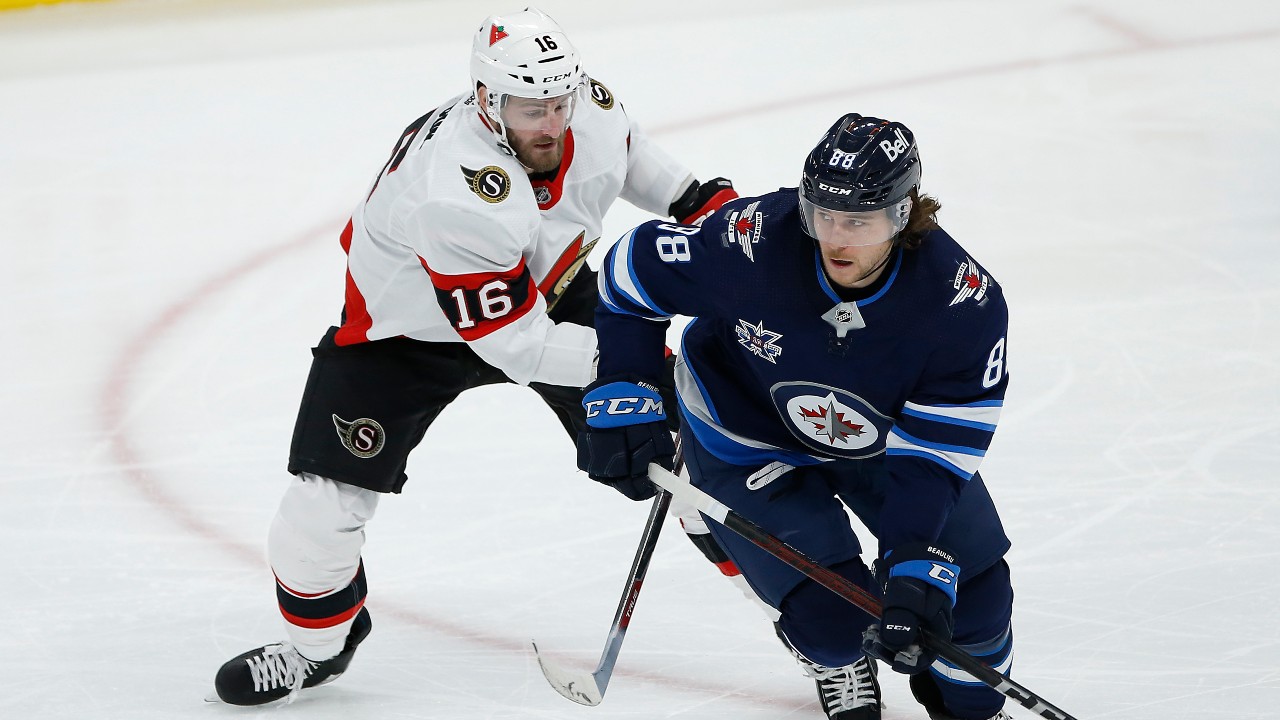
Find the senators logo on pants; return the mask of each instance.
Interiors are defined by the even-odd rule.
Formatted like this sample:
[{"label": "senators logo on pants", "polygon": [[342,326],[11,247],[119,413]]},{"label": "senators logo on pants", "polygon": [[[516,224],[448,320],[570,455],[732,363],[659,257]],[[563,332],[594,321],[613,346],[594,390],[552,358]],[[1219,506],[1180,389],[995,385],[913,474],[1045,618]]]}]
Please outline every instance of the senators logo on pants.
[{"label": "senators logo on pants", "polygon": [[354,421],[346,421],[333,413],[332,418],[341,442],[351,453],[360,458],[365,459],[376,456],[384,446],[385,440],[385,431],[377,421],[366,418],[360,418]]}]

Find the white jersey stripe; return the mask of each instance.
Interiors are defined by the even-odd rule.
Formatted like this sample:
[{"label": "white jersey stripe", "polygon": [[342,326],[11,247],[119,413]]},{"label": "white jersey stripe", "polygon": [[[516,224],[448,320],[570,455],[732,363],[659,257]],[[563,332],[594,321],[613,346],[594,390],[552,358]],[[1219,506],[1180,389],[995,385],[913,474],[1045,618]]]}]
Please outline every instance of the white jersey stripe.
[{"label": "white jersey stripe", "polygon": [[995,430],[1003,407],[999,404],[963,405],[924,405],[911,402],[905,402],[903,413],[931,421],[958,425],[991,431]]},{"label": "white jersey stripe", "polygon": [[967,480],[977,471],[986,451],[968,447],[928,442],[914,437],[895,427],[889,434],[886,445],[888,455],[912,455],[932,460]]},{"label": "white jersey stripe", "polygon": [[[969,686],[982,686],[986,685],[970,674],[939,659],[931,665],[931,671],[943,677],[949,682]],[[1006,675],[1013,664],[1014,652],[1011,650],[1005,660],[992,668],[998,672]]]}]

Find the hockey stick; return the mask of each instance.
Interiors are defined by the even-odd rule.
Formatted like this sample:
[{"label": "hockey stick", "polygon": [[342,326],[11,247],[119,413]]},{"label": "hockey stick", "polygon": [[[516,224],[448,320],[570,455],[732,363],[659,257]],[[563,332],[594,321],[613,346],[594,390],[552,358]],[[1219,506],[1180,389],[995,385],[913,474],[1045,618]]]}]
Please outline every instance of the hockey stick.
[{"label": "hockey stick", "polygon": [[[682,478],[655,464],[650,464],[649,477],[654,483],[682,501],[689,504],[785,563],[826,587],[878,620],[883,609],[878,599],[846,578],[819,564]],[[1073,717],[1031,691],[985,664],[952,643],[922,628],[923,643],[941,658],[971,675],[982,683],[1043,717],[1052,720],[1077,720]]]},{"label": "hockey stick", "polygon": [[[605,646],[595,671],[589,673],[570,670],[551,663],[540,655],[535,641],[533,648],[542,671],[550,685],[565,698],[583,705],[596,706],[602,701],[616,662],[665,517],[671,501],[671,494],[660,490],[654,500],[621,598],[616,611]],[[683,458],[678,446],[674,466],[677,474],[683,466]]]}]

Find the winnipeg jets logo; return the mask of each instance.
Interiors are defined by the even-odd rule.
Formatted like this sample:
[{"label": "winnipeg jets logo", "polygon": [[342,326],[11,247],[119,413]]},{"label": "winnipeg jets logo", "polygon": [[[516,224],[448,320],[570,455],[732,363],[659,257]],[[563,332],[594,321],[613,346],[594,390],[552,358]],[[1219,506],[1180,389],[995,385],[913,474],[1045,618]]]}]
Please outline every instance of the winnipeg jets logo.
[{"label": "winnipeg jets logo", "polygon": [[804,381],[784,381],[776,384],[770,390],[776,409],[789,431],[806,446],[825,456],[852,459],[868,458],[885,451],[885,439],[893,426],[893,421],[860,396],[839,388],[823,384]]},{"label": "winnipeg jets logo", "polygon": [[748,204],[742,211],[735,210],[728,213],[726,218],[728,225],[725,237],[727,244],[737,244],[749,259],[754,263],[754,244],[758,243],[761,236],[763,215],[757,211],[759,201]]},{"label": "winnipeg jets logo", "polygon": [[972,297],[975,301],[980,302],[984,297],[990,283],[990,279],[971,258],[966,258],[966,261],[961,263],[956,273],[952,287],[957,291],[950,304],[952,306],[959,304]]},{"label": "winnipeg jets logo", "polygon": [[354,421],[346,421],[333,413],[332,419],[342,444],[354,455],[363,459],[374,457],[380,452],[385,443],[385,432],[382,427],[377,421],[367,418],[360,418]]},{"label": "winnipeg jets logo", "polygon": [[740,319],[736,328],[736,333],[739,343],[753,354],[772,363],[776,364],[776,358],[782,354],[782,347],[776,343],[783,335],[763,328],[763,322],[754,324]]},{"label": "winnipeg jets logo", "polygon": [[[855,397],[837,397],[836,391],[830,391],[824,396],[807,393],[800,393],[789,399],[785,407],[791,427],[809,443],[814,444],[826,450],[835,452],[864,450],[876,445],[882,435],[873,422],[866,414],[846,404]],[[868,408],[867,412],[875,413]]]},{"label": "winnipeg jets logo", "polygon": [[851,438],[859,438],[867,433],[867,424],[855,422],[851,419],[846,419],[846,412],[838,404],[833,394],[829,394],[825,399],[809,408],[802,403],[797,404],[797,411],[800,419],[811,425],[811,436],[823,440],[832,446],[837,443],[848,444]]}]

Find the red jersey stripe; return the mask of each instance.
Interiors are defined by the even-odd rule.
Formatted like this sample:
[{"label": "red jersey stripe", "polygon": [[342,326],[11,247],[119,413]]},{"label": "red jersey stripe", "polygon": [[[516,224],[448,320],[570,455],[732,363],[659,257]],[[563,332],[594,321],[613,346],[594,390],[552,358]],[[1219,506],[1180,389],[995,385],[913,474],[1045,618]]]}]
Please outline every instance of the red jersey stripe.
[{"label": "red jersey stripe", "polygon": [[[372,327],[372,319],[368,312],[365,301],[348,268],[346,275],[344,322],[333,338],[338,346],[352,345],[368,341],[367,331]],[[349,220],[341,235],[340,242],[344,252],[349,255],[353,232],[353,223]]]},{"label": "red jersey stripe", "polygon": [[538,289],[523,259],[513,269],[492,273],[474,273],[451,275],[435,272],[427,264],[424,258],[419,260],[430,276],[441,308],[461,338],[467,341],[478,340],[512,323],[532,311],[536,304]]}]

